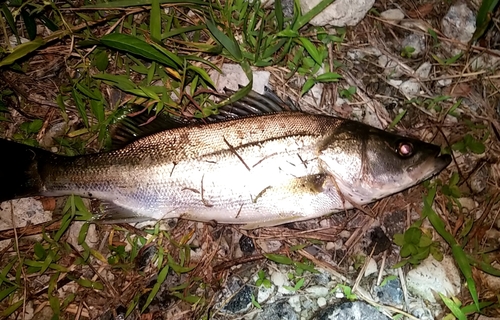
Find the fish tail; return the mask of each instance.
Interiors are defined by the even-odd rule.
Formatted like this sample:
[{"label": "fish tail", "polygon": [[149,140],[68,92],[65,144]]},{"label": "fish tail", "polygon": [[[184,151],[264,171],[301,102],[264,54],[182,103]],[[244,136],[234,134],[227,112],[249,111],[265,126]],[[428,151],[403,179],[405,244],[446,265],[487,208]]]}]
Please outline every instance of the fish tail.
[{"label": "fish tail", "polygon": [[38,195],[42,192],[43,184],[42,178],[40,172],[41,163],[53,156],[50,152],[11,141],[0,139],[0,202],[13,199]]}]

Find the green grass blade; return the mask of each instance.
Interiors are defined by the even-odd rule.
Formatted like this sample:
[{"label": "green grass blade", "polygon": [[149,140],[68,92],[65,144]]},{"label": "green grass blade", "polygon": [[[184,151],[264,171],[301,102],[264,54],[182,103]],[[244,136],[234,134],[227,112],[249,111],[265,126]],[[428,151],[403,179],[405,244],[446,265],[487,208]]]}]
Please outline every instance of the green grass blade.
[{"label": "green grass blade", "polygon": [[20,307],[23,305],[24,301],[24,299],[22,299],[18,301],[11,305],[7,308],[0,314],[2,317],[6,317],[10,315],[14,312]]},{"label": "green grass blade", "polygon": [[277,29],[278,31],[282,31],[284,26],[284,16],[283,11],[282,4],[281,0],[276,0],[275,3],[275,15],[277,23]]},{"label": "green grass blade", "polygon": [[[120,8],[138,6],[146,6],[152,4],[152,0],[119,0],[117,1],[112,1],[104,3],[94,4],[96,5],[86,5],[81,8]],[[201,0],[159,0],[159,4],[189,4],[203,7],[209,5],[209,2]]]},{"label": "green grass blade", "polygon": [[28,34],[28,37],[31,41],[35,39],[37,34],[37,28],[34,15],[30,14],[26,8],[25,6],[21,11],[20,13],[22,18],[25,25],[25,28]]},{"label": "green grass blade", "polygon": [[336,0],[323,0],[319,3],[307,13],[299,17],[294,23],[292,27],[293,30],[298,30],[301,28],[311,20],[318,14],[335,1]]},{"label": "green grass blade", "polygon": [[157,282],[153,287],[147,298],[146,302],[142,308],[141,313],[143,313],[153,300],[160,288],[162,283],[164,282],[168,274],[169,268],[167,264],[160,272],[158,276]]},{"label": "green grass blade", "polygon": [[102,37],[100,40],[102,44],[113,49],[126,52],[132,54],[139,56],[152,61],[156,61],[170,67],[175,68],[178,66],[170,57],[165,55],[160,52],[154,47],[143,40],[131,35],[115,33],[111,33]]},{"label": "green grass blade", "polygon": [[0,67],[4,66],[9,65],[31,53],[38,49],[38,48],[46,43],[43,39],[35,39],[35,40],[19,45],[18,46],[14,48],[13,52],[0,61]]},{"label": "green grass blade", "polygon": [[439,295],[445,304],[448,308],[458,320],[467,320],[467,318],[458,305],[451,299],[440,293],[439,294]]},{"label": "green grass blade", "polygon": [[151,8],[150,13],[150,34],[152,39],[156,41],[160,40],[161,38],[161,9],[160,5],[159,0],[152,0]]},{"label": "green grass blade", "polygon": [[207,20],[206,23],[207,27],[216,40],[227,50],[234,60],[240,62],[243,58],[241,50],[237,42],[234,37],[230,38],[225,34],[217,28],[216,24],[211,20]]},{"label": "green grass blade", "polygon": [[20,44],[21,43],[16,24],[11,12],[5,3],[3,3],[1,7],[4,17],[16,38],[18,44]]},{"label": "green grass blade", "polygon": [[452,234],[447,231],[444,222],[431,207],[436,193],[436,187],[434,186],[429,191],[428,196],[424,198],[424,207],[423,212],[436,230],[441,236],[451,247],[453,256],[467,282],[469,290],[479,312],[479,305],[478,294],[476,289],[475,282],[472,276],[472,270],[467,257],[461,246],[457,243]]},{"label": "green grass blade", "polygon": [[321,56],[316,47],[310,40],[304,37],[299,37],[299,40],[302,44],[311,57],[313,58],[315,62],[321,66],[323,62],[321,58]]},{"label": "green grass blade", "polygon": [[474,33],[471,41],[475,42],[484,35],[490,24],[495,8],[499,4],[499,0],[482,0],[476,19],[476,29]]}]

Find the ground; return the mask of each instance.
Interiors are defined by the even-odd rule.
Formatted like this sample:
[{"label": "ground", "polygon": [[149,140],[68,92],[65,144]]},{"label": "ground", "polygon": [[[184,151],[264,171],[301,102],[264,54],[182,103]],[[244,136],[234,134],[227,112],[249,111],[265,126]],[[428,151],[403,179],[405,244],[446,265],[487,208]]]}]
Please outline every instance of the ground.
[{"label": "ground", "polygon": [[[0,232],[4,244],[0,250],[0,317],[11,319],[120,319],[225,319],[296,318],[299,314],[315,320],[327,317],[326,312],[343,301],[357,309],[360,301],[367,302],[385,314],[417,318],[476,317],[475,300],[485,315],[499,318],[500,232],[499,202],[500,78],[500,31],[496,1],[453,3],[449,1],[377,1],[357,25],[345,27],[312,27],[303,16],[281,15],[279,5],[248,4],[239,0],[222,4],[194,0],[186,3],[117,1],[110,4],[90,1],[32,2],[9,1],[2,5],[0,67],[0,136],[70,156],[107,150],[112,143],[109,129],[130,104],[201,118],[216,111],[215,101],[208,99],[223,80],[216,80],[217,69],[237,68],[242,75],[253,77],[256,84],[269,76],[269,86],[283,99],[299,104],[308,112],[320,112],[353,119],[443,146],[443,152],[453,154],[452,164],[433,180],[362,208],[308,221],[248,231],[236,226],[178,219],[145,225],[85,223],[99,207],[98,201],[76,197],[29,199],[2,203],[0,216],[9,223]],[[410,272],[417,269],[429,255],[452,264],[451,288],[447,295],[454,299],[422,297],[407,288]],[[382,280],[395,275],[398,293],[382,300]],[[249,79],[232,80],[224,83],[245,86]],[[294,12],[283,1],[283,12]],[[453,310],[459,304],[469,309]]]}]

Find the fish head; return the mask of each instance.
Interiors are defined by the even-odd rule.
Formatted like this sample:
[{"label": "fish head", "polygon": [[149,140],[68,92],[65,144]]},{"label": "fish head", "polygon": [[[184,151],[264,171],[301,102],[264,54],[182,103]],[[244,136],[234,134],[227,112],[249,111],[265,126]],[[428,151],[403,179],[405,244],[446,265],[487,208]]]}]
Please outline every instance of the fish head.
[{"label": "fish head", "polygon": [[337,128],[332,135],[325,140],[320,147],[320,158],[324,168],[333,178],[340,191],[350,199],[360,204],[368,203],[399,192],[430,178],[445,168],[451,161],[451,155],[441,155],[441,148],[436,145],[391,133],[355,121],[346,121]]}]

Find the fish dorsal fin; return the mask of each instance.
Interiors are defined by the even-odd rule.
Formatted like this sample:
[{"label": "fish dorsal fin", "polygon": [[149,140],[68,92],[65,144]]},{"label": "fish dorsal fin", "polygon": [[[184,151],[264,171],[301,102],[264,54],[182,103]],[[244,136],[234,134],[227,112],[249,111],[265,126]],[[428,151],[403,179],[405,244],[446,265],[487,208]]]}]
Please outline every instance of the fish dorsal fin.
[{"label": "fish dorsal fin", "polygon": [[[219,108],[219,113],[208,117],[204,119],[205,121],[214,122],[229,120],[259,115],[286,112],[297,112],[301,111],[299,106],[295,105],[291,100],[285,102],[276,95],[272,90],[265,86],[265,91],[263,95],[251,90],[246,96],[232,103]],[[225,93],[229,96],[235,93],[234,91],[227,88],[225,88]]]},{"label": "fish dorsal fin", "polygon": [[164,112],[160,112],[156,114],[149,113],[148,110],[140,106],[134,106],[128,108],[112,128],[112,149],[118,149],[130,143],[139,139],[165,130],[188,126],[192,121],[178,117],[172,116]]},{"label": "fish dorsal fin", "polygon": [[[134,106],[127,109],[112,128],[112,149],[116,150],[126,145],[143,137],[151,135],[163,131],[183,127],[190,125],[219,122],[259,115],[286,112],[300,112],[300,108],[291,101],[285,102],[278,97],[272,90],[266,87],[263,95],[251,90],[246,96],[232,103],[219,108],[218,113],[202,119],[194,118],[185,118],[168,114],[164,112],[160,112],[155,115],[150,114],[143,106]],[[236,92],[226,88],[225,93],[228,97]]]}]

